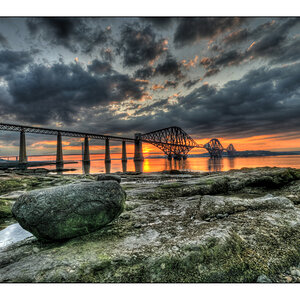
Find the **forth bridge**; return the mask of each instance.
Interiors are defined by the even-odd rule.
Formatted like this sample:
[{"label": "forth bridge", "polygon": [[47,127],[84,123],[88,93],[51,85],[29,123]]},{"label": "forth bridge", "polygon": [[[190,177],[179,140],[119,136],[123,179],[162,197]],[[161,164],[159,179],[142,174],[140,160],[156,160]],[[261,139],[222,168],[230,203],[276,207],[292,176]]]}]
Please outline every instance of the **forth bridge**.
[{"label": "forth bridge", "polygon": [[19,157],[19,164],[27,164],[26,143],[25,133],[30,133],[52,135],[56,135],[57,139],[56,164],[63,164],[63,157],[62,136],[84,138],[83,163],[90,163],[89,139],[98,139],[105,140],[105,162],[110,162],[110,140],[118,141],[122,141],[122,161],[127,161],[126,146],[126,142],[133,143],[135,144],[134,157],[135,162],[144,160],[142,148],[142,143],[148,143],[154,145],[165,153],[169,159],[176,159],[174,160],[186,159],[189,152],[194,148],[202,148],[207,150],[211,158],[218,158],[222,157],[223,152],[227,152],[228,156],[232,157],[236,155],[236,150],[231,143],[227,148],[224,148],[218,139],[214,138],[204,144],[199,144],[181,128],[175,126],[162,129],[143,134],[141,133],[136,133],[134,138],[123,137],[81,132],[46,128],[21,125],[14,124],[0,123],[0,130],[7,131],[15,131],[20,132]]}]

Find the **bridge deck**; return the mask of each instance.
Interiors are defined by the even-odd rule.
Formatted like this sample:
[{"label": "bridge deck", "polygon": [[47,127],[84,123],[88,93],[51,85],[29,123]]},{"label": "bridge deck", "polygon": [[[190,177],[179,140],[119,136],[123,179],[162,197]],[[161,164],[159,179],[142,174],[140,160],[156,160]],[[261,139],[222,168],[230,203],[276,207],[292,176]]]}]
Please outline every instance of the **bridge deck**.
[{"label": "bridge deck", "polygon": [[134,142],[134,138],[121,137],[115,136],[96,134],[73,131],[54,129],[45,128],[39,127],[27,126],[12,124],[0,123],[0,130],[9,131],[17,131],[19,132],[23,131],[29,133],[41,134],[56,135],[59,133],[63,136],[73,137],[77,137],[81,138],[88,137],[94,139],[100,139],[104,140],[107,139],[121,141],[125,141]]},{"label": "bridge deck", "polygon": [[[134,138],[122,137],[115,136],[105,135],[90,133],[81,132],[47,128],[39,127],[27,126],[14,124],[0,123],[0,130],[9,131],[15,131],[19,132],[23,131],[27,133],[44,134],[53,135],[57,135],[59,132],[63,136],[84,138],[89,137],[87,138],[106,140],[106,139],[120,141],[134,142],[135,140]],[[146,143],[166,145],[173,146],[182,146],[182,144],[151,140],[147,139],[141,139],[141,141]],[[195,146],[190,146],[190,148],[203,148],[203,145],[193,145]]]}]

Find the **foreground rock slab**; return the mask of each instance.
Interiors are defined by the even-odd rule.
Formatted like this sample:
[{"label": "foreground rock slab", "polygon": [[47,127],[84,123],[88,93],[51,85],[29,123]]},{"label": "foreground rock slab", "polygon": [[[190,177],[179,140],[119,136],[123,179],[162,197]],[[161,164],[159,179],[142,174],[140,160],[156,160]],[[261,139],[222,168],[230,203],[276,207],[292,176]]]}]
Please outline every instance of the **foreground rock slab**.
[{"label": "foreground rock slab", "polygon": [[300,282],[299,272],[300,266],[300,169],[256,168],[209,174],[176,174],[122,175],[122,186],[126,191],[127,196],[125,210],[118,218],[98,231],[62,242],[46,243],[32,237],[0,249],[0,282],[271,282]]},{"label": "foreground rock slab", "polygon": [[87,181],[62,186],[31,191],[20,196],[13,206],[12,211],[13,215],[23,228],[35,235],[37,237],[44,240],[59,240],[71,238],[92,232],[104,226],[115,219],[123,210],[125,199],[125,193],[119,184],[114,181],[105,181],[101,182]]}]

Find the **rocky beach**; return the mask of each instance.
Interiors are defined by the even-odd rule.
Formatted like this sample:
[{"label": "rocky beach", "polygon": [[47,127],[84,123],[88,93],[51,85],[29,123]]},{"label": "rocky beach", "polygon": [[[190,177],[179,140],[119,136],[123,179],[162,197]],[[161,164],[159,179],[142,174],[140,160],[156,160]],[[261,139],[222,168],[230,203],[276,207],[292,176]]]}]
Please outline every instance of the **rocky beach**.
[{"label": "rocky beach", "polygon": [[[0,282],[127,282],[131,283],[148,282],[256,282],[264,283],[300,282],[300,169],[268,167],[209,173],[184,172],[175,170],[144,174],[130,172],[111,175],[59,175],[49,173],[46,169],[22,171],[0,171]],[[20,202],[31,203],[43,195],[48,195],[45,199],[59,198],[64,193],[74,193],[73,199],[79,200],[92,194],[98,186],[112,185],[121,196],[115,210],[115,214],[100,226],[92,226],[98,219],[90,219],[86,232],[76,231],[76,237],[62,235],[62,240],[50,240],[38,238],[19,226],[13,215],[17,216],[16,209]],[[89,198],[93,206],[91,211],[83,209],[74,213],[87,216],[97,210],[97,199],[111,197],[100,192]],[[58,208],[53,214],[53,225],[49,217],[51,210],[39,211],[46,218],[49,232],[55,227],[55,221],[60,223],[59,212],[67,210]],[[14,237],[9,236],[9,232],[16,232]],[[37,218],[40,223],[43,218]]]}]

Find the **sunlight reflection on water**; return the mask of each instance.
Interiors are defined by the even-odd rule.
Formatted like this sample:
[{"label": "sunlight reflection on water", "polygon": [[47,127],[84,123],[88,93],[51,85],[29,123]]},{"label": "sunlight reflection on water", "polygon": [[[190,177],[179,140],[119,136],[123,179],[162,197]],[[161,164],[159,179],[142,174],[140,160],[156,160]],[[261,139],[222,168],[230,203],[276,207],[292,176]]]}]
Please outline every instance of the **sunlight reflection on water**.
[{"label": "sunlight reflection on water", "polygon": [[[132,159],[130,159],[126,162],[122,162],[120,155],[116,154],[112,155],[111,163],[104,163],[104,154],[92,154],[90,164],[83,164],[80,155],[65,155],[65,161],[77,161],[77,163],[65,164],[64,167],[68,169],[76,169],[65,173],[85,174],[105,173],[110,173],[131,171],[148,173],[149,172],[159,172],[165,170],[169,170],[202,171],[208,172],[225,171],[232,169],[240,169],[246,167],[250,168],[257,167],[263,167],[267,166],[272,167],[289,167],[300,168],[300,155],[269,156],[259,157],[240,157],[232,158],[226,157],[219,159],[212,159],[208,157],[189,157],[185,160],[174,160],[170,161],[165,158],[147,158],[142,162],[136,162]],[[47,160],[55,160],[55,156],[35,156],[29,158],[30,161]],[[49,169],[55,169],[56,165],[46,166]]]}]

